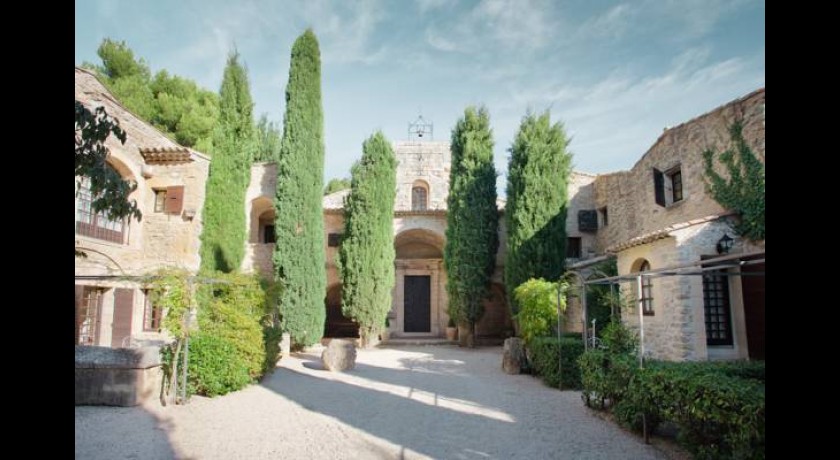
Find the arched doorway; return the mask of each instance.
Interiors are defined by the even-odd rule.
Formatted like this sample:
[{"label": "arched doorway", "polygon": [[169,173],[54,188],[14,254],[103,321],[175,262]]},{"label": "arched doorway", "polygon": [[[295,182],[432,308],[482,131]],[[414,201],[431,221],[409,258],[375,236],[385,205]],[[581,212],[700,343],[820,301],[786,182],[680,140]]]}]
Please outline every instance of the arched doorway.
[{"label": "arched doorway", "polygon": [[417,337],[440,337],[445,329],[447,320],[446,311],[445,275],[443,267],[443,252],[444,240],[442,236],[430,230],[414,228],[401,232],[395,238],[395,247],[396,259],[395,263],[396,279],[391,313],[388,316],[392,319],[391,332],[392,336]]},{"label": "arched doorway", "polygon": [[341,295],[342,285],[339,283],[333,285],[327,290],[327,294],[325,300],[326,316],[324,337],[329,338],[359,338],[359,324],[344,316],[341,310]]}]

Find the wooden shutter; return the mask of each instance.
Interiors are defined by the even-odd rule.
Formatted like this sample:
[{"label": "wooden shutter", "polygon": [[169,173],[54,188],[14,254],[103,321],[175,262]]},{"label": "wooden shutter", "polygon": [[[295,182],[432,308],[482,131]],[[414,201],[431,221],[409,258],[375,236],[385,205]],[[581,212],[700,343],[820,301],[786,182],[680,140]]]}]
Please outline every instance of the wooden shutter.
[{"label": "wooden shutter", "polygon": [[179,215],[183,208],[184,186],[172,186],[167,188],[166,195],[166,206],[165,210],[166,214]]},{"label": "wooden shutter", "polygon": [[655,194],[655,203],[661,206],[666,206],[664,184],[664,176],[663,172],[653,167],[653,171]]},{"label": "wooden shutter", "polygon": [[114,309],[112,329],[112,339],[111,346],[114,348],[122,347],[123,339],[131,335],[131,329],[133,306],[133,289],[116,288],[114,295]]},{"label": "wooden shutter", "polygon": [[75,345],[78,345],[79,341],[80,312],[83,300],[84,294],[84,287],[81,285],[75,285]]}]

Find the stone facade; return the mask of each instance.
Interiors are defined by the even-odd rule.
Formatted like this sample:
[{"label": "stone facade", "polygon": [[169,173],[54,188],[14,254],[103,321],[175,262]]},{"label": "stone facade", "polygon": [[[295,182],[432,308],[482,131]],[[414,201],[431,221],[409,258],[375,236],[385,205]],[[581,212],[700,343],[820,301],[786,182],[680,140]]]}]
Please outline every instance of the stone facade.
[{"label": "stone facade", "polygon": [[[135,181],[138,186],[129,198],[135,199],[142,214],[142,221],[133,219],[123,224],[121,232],[104,232],[99,224],[90,224],[91,216],[86,211],[83,197],[77,196],[75,201],[76,221],[75,247],[88,255],[84,258],[76,257],[75,268],[78,312],[80,299],[91,298],[91,290],[97,290],[95,297],[99,303],[95,318],[89,318],[98,328],[92,345],[110,346],[135,344],[139,341],[164,339],[158,332],[144,330],[144,316],[146,312],[146,295],[140,284],[128,279],[146,274],[161,267],[176,267],[196,272],[200,263],[199,248],[206,179],[209,171],[209,158],[204,154],[180,146],[124,108],[91,72],[77,67],[75,71],[75,98],[92,110],[103,105],[108,114],[119,121],[128,136],[124,145],[112,136],[105,141],[110,153],[108,162],[122,177]],[[169,201],[179,201],[170,207],[166,200],[156,201],[165,191]],[[116,276],[129,278],[117,281]]]},{"label": "stone facade", "polygon": [[[447,312],[446,272],[443,263],[446,227],[446,200],[448,193],[450,158],[449,144],[445,142],[413,141],[401,141],[392,144],[397,160],[397,190],[394,207],[394,241],[396,253],[395,267],[396,275],[392,307],[388,316],[390,337],[444,337],[449,318]],[[247,255],[242,267],[246,271],[258,271],[265,274],[271,274],[273,245],[262,241],[266,225],[272,225],[274,212],[272,205],[276,181],[276,166],[270,162],[253,165],[251,182],[246,198],[250,236]],[[328,316],[327,332],[343,330],[339,325],[347,320],[339,315],[341,282],[336,265],[339,247],[330,245],[330,235],[344,233],[343,202],[349,191],[343,190],[323,197],[324,212],[327,285],[326,300]],[[501,336],[513,330],[505,299],[503,283],[504,242],[497,256],[497,268],[493,275],[492,298],[485,303],[486,315],[477,325],[477,335],[482,336]],[[406,332],[406,311],[405,280],[407,276],[429,276],[429,329],[424,332]],[[500,217],[500,237],[503,242],[505,237],[503,223]],[[422,206],[416,201],[425,195],[425,202]],[[418,196],[415,188],[422,188],[423,192]]]},{"label": "stone facade", "polygon": [[[744,137],[761,161],[765,161],[765,90],[761,89],[666,131],[630,170],[595,176],[593,181],[577,188],[578,209],[596,210],[598,214],[598,228],[594,235],[595,255],[613,254],[617,259],[619,276],[636,273],[644,260],[653,269],[698,263],[702,259],[718,256],[717,243],[725,234],[736,239],[730,254],[764,251],[764,241],[753,243],[738,238],[733,229],[734,217],[711,197],[705,189],[702,154],[708,148],[720,153],[730,147],[729,126],[737,119],[742,120]],[[763,354],[763,275],[761,281],[760,320],[746,314],[741,276],[727,277],[731,344],[707,345],[703,276],[664,276],[652,280],[653,315],[643,315],[646,354],[651,357],[672,360],[734,359],[752,357],[757,350],[750,350],[747,331],[751,322],[760,321],[760,341]],[[622,320],[638,330],[640,321],[637,306],[632,304],[622,312]],[[635,283],[623,283],[621,287],[626,298],[636,299]],[[657,203],[656,171],[662,172],[662,192]],[[675,184],[682,185],[681,199],[674,191]],[[577,219],[576,213],[569,211],[569,220]],[[729,269],[731,275],[739,269]]]}]

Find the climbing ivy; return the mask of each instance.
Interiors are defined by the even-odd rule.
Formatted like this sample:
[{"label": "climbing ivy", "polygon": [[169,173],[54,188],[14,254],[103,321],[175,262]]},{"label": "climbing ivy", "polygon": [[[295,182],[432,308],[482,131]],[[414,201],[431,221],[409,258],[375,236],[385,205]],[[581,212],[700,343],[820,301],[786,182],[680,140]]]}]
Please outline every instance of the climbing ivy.
[{"label": "climbing ivy", "polygon": [[[736,233],[753,241],[765,240],[765,167],[751,150],[743,136],[743,124],[737,120],[729,128],[732,147],[717,155],[710,149],[705,150],[703,154],[706,185],[713,198],[723,207],[736,212],[741,216],[741,220],[735,227]],[[713,161],[716,155],[725,168],[729,177],[725,178],[715,171]]]}]

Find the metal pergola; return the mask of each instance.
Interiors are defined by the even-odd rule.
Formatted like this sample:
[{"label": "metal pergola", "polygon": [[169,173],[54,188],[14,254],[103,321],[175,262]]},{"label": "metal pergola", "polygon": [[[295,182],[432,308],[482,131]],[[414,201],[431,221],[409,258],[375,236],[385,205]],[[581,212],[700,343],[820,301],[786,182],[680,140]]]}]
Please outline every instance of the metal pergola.
[{"label": "metal pergola", "polygon": [[638,306],[639,322],[639,338],[640,344],[639,363],[640,367],[644,366],[645,345],[644,338],[644,321],[642,293],[642,281],[644,277],[653,278],[676,276],[702,276],[708,271],[720,271],[719,275],[726,276],[765,276],[765,272],[753,272],[729,271],[729,269],[764,263],[765,259],[765,250],[747,253],[729,254],[700,260],[690,263],[676,265],[643,272],[586,280],[580,269],[590,266],[609,259],[609,257],[601,257],[576,265],[574,270],[568,272],[575,275],[580,285],[583,328],[584,349],[589,349],[588,330],[588,317],[586,300],[587,286],[592,285],[608,285],[612,287],[625,283],[636,283],[636,302]]}]

